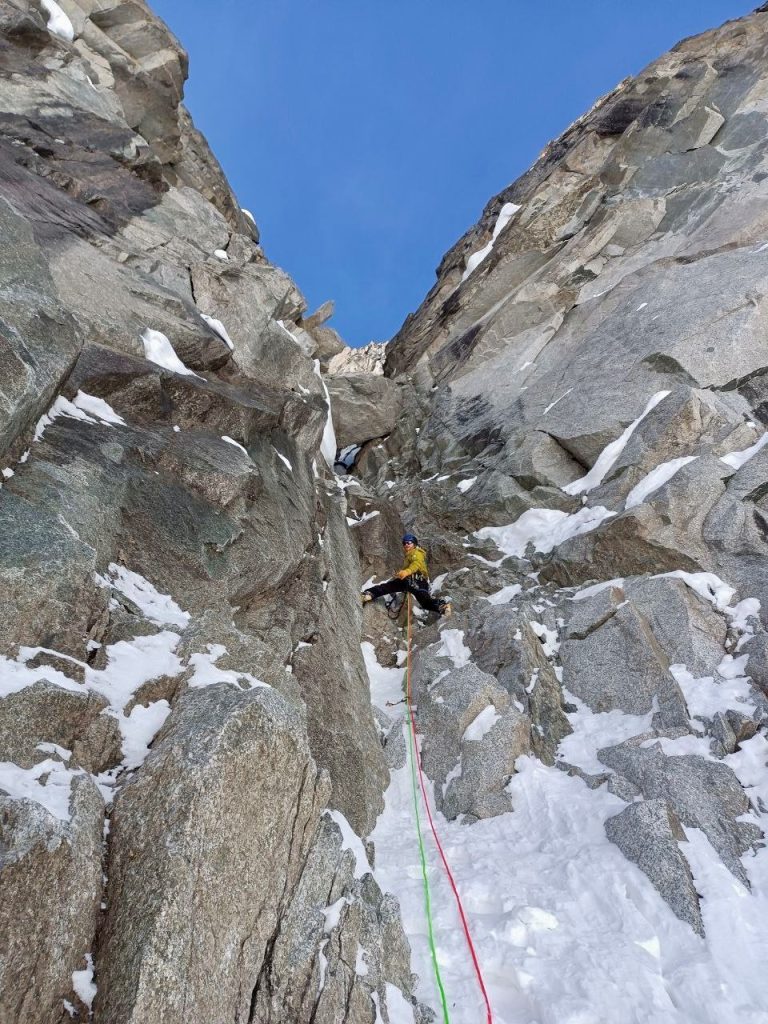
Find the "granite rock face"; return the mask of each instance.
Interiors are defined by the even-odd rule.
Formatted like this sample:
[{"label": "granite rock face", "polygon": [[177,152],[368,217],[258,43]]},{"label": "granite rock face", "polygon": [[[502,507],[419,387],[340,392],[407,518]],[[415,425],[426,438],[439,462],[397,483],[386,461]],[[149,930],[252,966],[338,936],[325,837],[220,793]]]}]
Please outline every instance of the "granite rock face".
[{"label": "granite rock face", "polygon": [[435,286],[390,344],[349,351],[330,326],[331,303],[311,313],[296,283],[266,259],[254,219],[243,211],[182,101],[187,55],[142,0],[61,0],[72,30],[57,35],[32,0],[0,0],[0,830],[0,1018],[61,1024],[62,1016],[102,1024],[203,1021],[391,1024],[404,1005],[426,1024],[397,903],[374,879],[371,835],[390,775],[406,762],[400,712],[372,708],[361,639],[389,666],[403,650],[402,622],[359,604],[359,583],[391,572],[406,527],[427,547],[436,589],[454,600],[451,622],[414,616],[413,683],[425,770],[441,813],[466,827],[515,810],[510,783],[532,758],[551,777],[611,796],[605,843],[634,881],[701,935],[705,919],[684,839],[706,841],[730,883],[749,893],[751,855],[764,842],[766,808],[743,768],[768,722],[767,340],[768,250],[768,13],[762,11],[685,42],[601,100],[498,197],[442,261]]},{"label": "granite rock face", "polygon": [[[522,756],[538,758],[626,801],[627,809],[607,822],[607,835],[646,876],[678,917],[702,934],[704,921],[683,841],[698,829],[741,885],[750,886],[750,857],[768,831],[763,803],[742,767],[765,735],[768,509],[765,505],[768,239],[768,12],[761,10],[684,42],[606,96],[547,148],[533,167],[488,203],[478,223],[444,255],[433,288],[386,348],[385,376],[401,389],[398,419],[389,436],[362,448],[351,471],[369,501],[394,508],[428,548],[432,568],[456,609],[450,624],[421,623],[415,637],[414,685],[425,762],[439,808],[466,823],[510,810],[509,785]],[[480,741],[466,740],[470,720],[482,721]]]},{"label": "granite rock face", "polygon": [[[393,984],[410,1003],[415,982],[396,902],[348,850],[348,836],[368,836],[383,805],[388,769],[373,714],[360,646],[359,563],[345,496],[321,447],[329,411],[321,370],[344,346],[328,324],[332,304],[310,315],[297,284],[265,258],[254,221],[244,212],[182,101],[188,61],[180,45],[142,0],[62,0],[65,29],[55,32],[38,2],[0,0],[0,589],[4,611],[0,635],[0,1016],[5,1021],[123,1021],[374,1021]],[[364,947],[369,973],[350,970],[349,950]],[[340,899],[346,908],[331,928],[323,911]],[[381,376],[380,392],[400,390]]]},{"label": "granite rock face", "polygon": [[652,799],[628,805],[625,810],[606,822],[606,833],[628,858],[636,863],[648,876],[678,917],[690,924],[697,933],[704,934],[698,897],[689,867],[678,845],[686,837],[680,823],[663,800]]}]

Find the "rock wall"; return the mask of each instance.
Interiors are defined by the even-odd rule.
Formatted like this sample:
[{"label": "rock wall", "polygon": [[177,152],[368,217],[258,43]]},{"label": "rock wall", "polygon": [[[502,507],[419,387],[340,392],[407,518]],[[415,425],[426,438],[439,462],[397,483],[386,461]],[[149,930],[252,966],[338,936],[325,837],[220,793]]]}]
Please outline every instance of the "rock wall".
[{"label": "rock wall", "polygon": [[373,828],[388,778],[360,648],[359,565],[327,444],[328,401],[316,367],[342,348],[322,309],[310,318],[297,286],[263,255],[255,222],[241,207],[182,103],[187,55],[142,0],[62,0],[61,8],[20,0],[0,0],[0,589],[4,612],[0,633],[0,1021],[206,1022],[376,1021],[394,984],[409,1003],[414,984],[396,902],[377,888],[360,838]]},{"label": "rock wall", "polygon": [[443,257],[434,287],[388,346],[385,372],[400,398],[398,421],[387,438],[364,441],[355,465],[360,505],[412,527],[431,552],[431,564],[458,611],[448,628],[425,624],[417,631],[414,683],[425,768],[433,781],[435,802],[447,817],[468,823],[512,810],[509,785],[521,755],[533,756],[626,800],[627,809],[606,822],[607,835],[648,877],[675,914],[703,934],[701,901],[684,850],[692,829],[702,831],[724,865],[748,890],[750,857],[763,846],[768,824],[756,777],[739,769],[752,754],[763,770],[768,688],[765,659],[768,606],[768,533],[766,526],[768,318],[768,13],[763,10],[683,43],[605,97],[546,149],[532,169],[489,202],[479,222]]},{"label": "rock wall", "polygon": [[359,581],[391,571],[403,526],[416,530],[456,611],[452,623],[416,622],[413,674],[424,765],[444,818],[466,824],[515,812],[509,788],[522,759],[559,769],[626,806],[604,823],[632,878],[641,871],[685,928],[705,936],[708,916],[685,844],[701,834],[739,891],[750,892],[750,856],[764,844],[765,810],[754,777],[768,718],[766,431],[768,248],[768,14],[763,10],[682,44],[599,102],[486,208],[480,221],[442,260],[435,287],[389,345],[352,354],[328,325],[330,304],[309,315],[298,287],[265,257],[253,217],[244,212],[182,102],[187,55],[142,0],[0,0],[0,753],[0,1023],[254,1022],[426,1022],[396,901],[374,881],[372,834],[390,773],[405,763],[400,720],[371,704],[360,638],[370,639],[382,665],[397,661],[403,625],[359,604]]}]

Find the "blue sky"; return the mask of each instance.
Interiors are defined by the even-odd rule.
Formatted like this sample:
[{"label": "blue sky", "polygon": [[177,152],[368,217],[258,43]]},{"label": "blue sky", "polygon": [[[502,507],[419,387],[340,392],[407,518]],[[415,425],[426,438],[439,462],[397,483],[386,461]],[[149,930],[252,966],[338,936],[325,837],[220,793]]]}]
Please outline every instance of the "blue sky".
[{"label": "blue sky", "polygon": [[186,96],[192,114],[221,162],[242,204],[254,213],[267,257],[290,272],[313,308],[328,298],[336,299],[335,327],[350,345],[388,339],[434,284],[434,270],[445,251],[477,220],[486,201],[527,169],[543,148],[601,95],[682,39],[752,10],[758,0],[463,0],[149,0],[190,52],[191,69]]}]

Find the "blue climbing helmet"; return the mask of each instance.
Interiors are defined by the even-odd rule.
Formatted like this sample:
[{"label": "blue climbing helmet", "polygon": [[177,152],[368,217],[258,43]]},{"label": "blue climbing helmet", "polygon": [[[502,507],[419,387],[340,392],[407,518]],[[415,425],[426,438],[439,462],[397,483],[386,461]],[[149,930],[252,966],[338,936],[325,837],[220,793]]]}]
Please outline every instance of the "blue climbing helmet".
[{"label": "blue climbing helmet", "polygon": [[402,538],[402,544],[411,543],[417,546],[418,541],[415,535],[411,533],[406,533]]}]

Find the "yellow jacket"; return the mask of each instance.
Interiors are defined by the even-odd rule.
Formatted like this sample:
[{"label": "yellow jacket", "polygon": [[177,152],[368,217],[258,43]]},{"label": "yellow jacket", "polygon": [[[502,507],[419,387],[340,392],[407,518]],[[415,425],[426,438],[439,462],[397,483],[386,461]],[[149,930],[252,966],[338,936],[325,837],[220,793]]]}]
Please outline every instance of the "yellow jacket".
[{"label": "yellow jacket", "polygon": [[426,552],[422,548],[417,546],[410,551],[406,553],[404,567],[397,575],[400,579],[417,574],[424,576],[429,581],[429,575],[426,557]]}]

